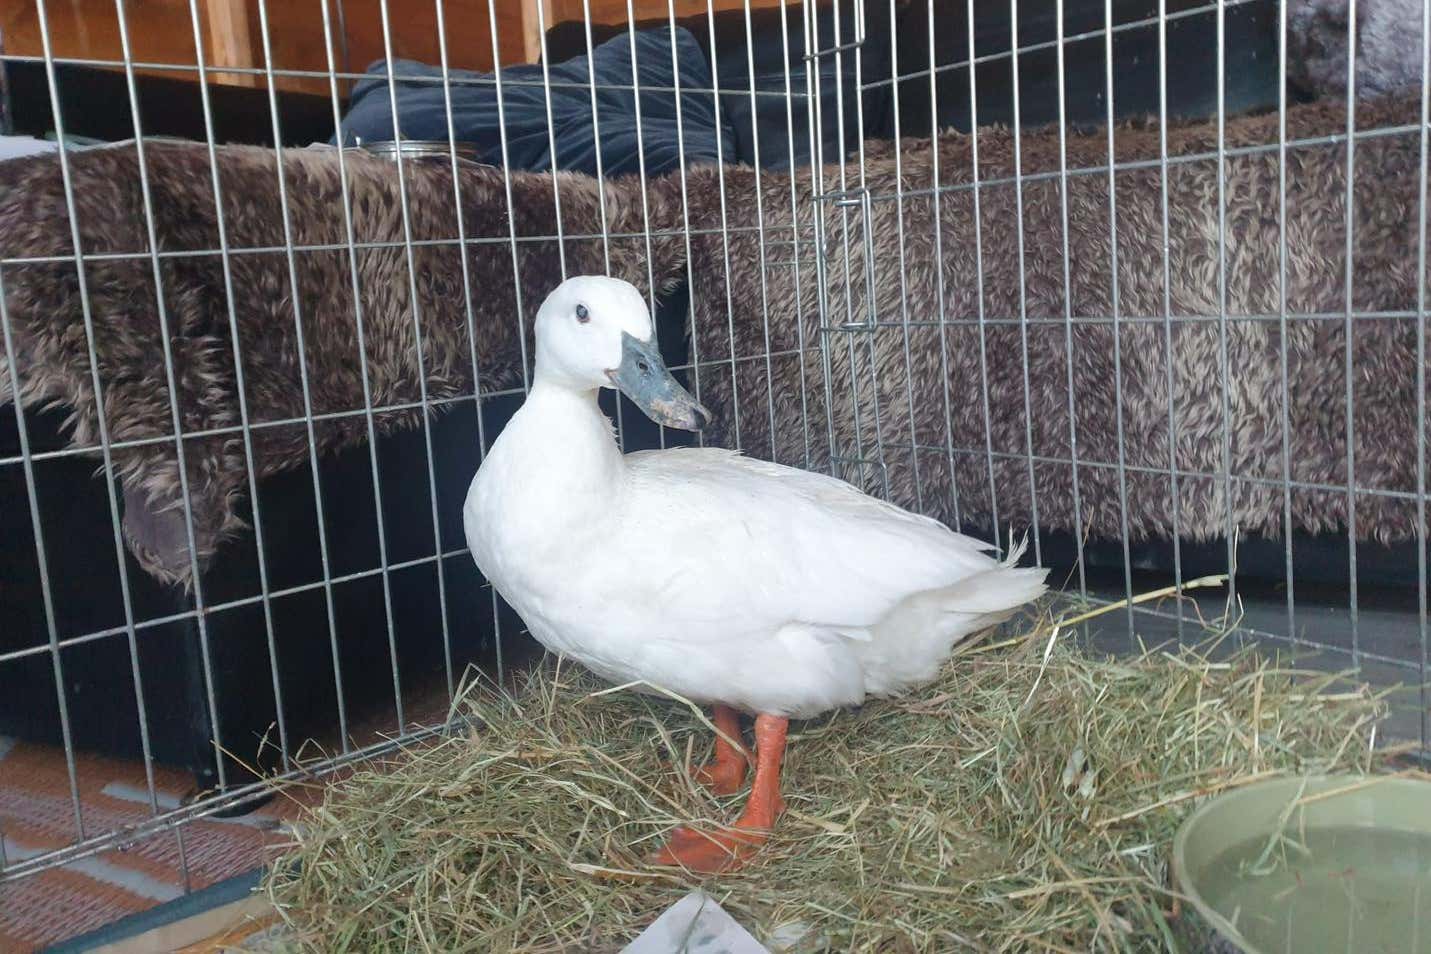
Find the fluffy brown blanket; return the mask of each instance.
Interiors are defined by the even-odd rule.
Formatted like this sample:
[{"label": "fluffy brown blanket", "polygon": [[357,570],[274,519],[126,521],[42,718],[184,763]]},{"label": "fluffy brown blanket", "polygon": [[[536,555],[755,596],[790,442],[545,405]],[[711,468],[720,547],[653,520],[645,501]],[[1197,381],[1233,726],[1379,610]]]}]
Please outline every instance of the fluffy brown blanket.
[{"label": "fluffy brown blanket", "polygon": [[[199,568],[225,537],[243,528],[238,510],[249,483],[232,338],[236,326],[257,479],[309,460],[298,340],[301,321],[316,449],[319,456],[366,439],[363,385],[339,166],[332,150],[292,150],[282,153],[297,287],[291,282],[274,152],[246,147],[222,148],[218,157],[233,292],[231,313],[219,245],[209,157],[202,146],[154,142],[146,148],[164,295],[183,433],[186,460]],[[474,393],[474,373],[485,393],[523,384],[521,328],[562,275],[556,242],[529,239],[557,233],[551,176],[512,175],[517,281],[502,173],[489,167],[465,166],[460,185],[469,253],[466,298],[450,166],[440,161],[413,166],[408,181],[417,299],[414,315],[396,169],[389,161],[350,151],[346,161],[370,396],[378,434],[418,424],[421,377],[431,401],[444,402]],[[87,262],[85,271],[108,437],[124,490],[124,537],[141,565],[162,580],[190,582],[191,565],[136,149],[127,145],[71,155],[82,252],[105,257]],[[49,157],[0,163],[0,256],[41,260],[6,266],[1,274],[16,353],[12,360],[24,405],[58,403],[68,407],[72,446],[99,449],[99,421],[59,162]],[[559,180],[569,273],[600,272],[606,262],[600,234],[598,183],[587,177],[562,175]],[[646,242],[628,236],[609,242],[611,272],[646,287]],[[639,236],[643,227],[641,209],[623,186],[606,187],[609,232]],[[10,366],[0,360],[0,405],[14,390]],[[658,240],[659,261],[678,261]]]},{"label": "fluffy brown blanket", "polygon": [[[1203,123],[1169,131],[1167,324],[1158,129],[1144,125],[1116,129],[1117,160],[1137,165],[1116,175],[1118,320],[1115,340],[1106,133],[1068,137],[1069,182],[1065,241],[1057,129],[1024,132],[1018,184],[1007,130],[981,130],[977,230],[970,137],[951,133],[939,137],[940,220],[936,245],[929,141],[866,145],[870,232],[861,207],[823,199],[825,268],[815,268],[811,174],[760,175],[746,167],[689,170],[690,253],[687,263],[678,174],[648,184],[652,272],[660,289],[691,276],[692,346],[701,397],[717,415],[707,441],[818,468],[847,462],[846,475],[943,519],[1018,528],[1039,525],[1113,538],[1121,532],[1118,390],[1130,534],[1211,538],[1228,531],[1280,533],[1283,405],[1276,153],[1246,149],[1277,142],[1276,116],[1229,121],[1220,230],[1215,128]],[[272,151],[221,148],[219,162],[234,292],[231,315],[219,247],[207,150],[154,142],[147,151],[183,427],[199,567],[235,531],[248,482],[231,335],[236,324],[257,479],[304,462],[309,454],[295,317],[301,318],[318,455],[366,439],[361,367],[337,156],[327,149],[283,152],[298,290],[293,293]],[[409,167],[417,304],[412,310],[396,172],[388,161],[347,153],[368,380],[379,433],[419,423],[419,348],[429,399],[441,403],[488,392],[523,382],[521,328],[562,274],[555,241],[556,218],[549,175],[512,174],[516,275],[501,171],[465,165],[460,174],[471,298],[465,296],[449,165],[438,161]],[[126,540],[144,567],[163,580],[191,579],[155,294],[134,148],[116,147],[71,156],[84,254],[109,256],[85,265],[108,434],[124,489]],[[1358,127],[1401,130],[1357,142],[1352,194],[1354,233],[1352,375],[1358,536],[1388,541],[1414,536],[1414,456],[1417,164],[1416,101],[1391,100],[1359,106]],[[1287,155],[1287,416],[1296,525],[1314,533],[1346,524],[1345,143],[1293,144]],[[17,353],[0,370],[0,402],[18,379],[23,403],[69,407],[73,446],[98,449],[98,420],[59,165],[49,157],[0,164],[0,257],[39,259],[0,272]],[[565,174],[559,182],[568,274],[604,269],[598,183]],[[647,287],[647,249],[638,182],[604,184],[612,273]],[[1289,110],[1292,140],[1344,130],[1337,105]],[[869,319],[867,287],[874,290],[875,329],[840,330]],[[840,169],[829,167],[824,188],[838,188]],[[847,186],[860,187],[860,168],[848,166]],[[1234,477],[1226,496],[1224,441]]]},{"label": "fluffy brown blanket", "polygon": [[[971,137],[949,132],[939,138],[939,247],[930,192],[934,165],[928,140],[903,142],[898,165],[888,144],[867,144],[863,179],[871,194],[869,233],[860,207],[824,202],[827,269],[823,286],[815,269],[809,171],[795,179],[800,269],[791,266],[791,185],[788,176],[760,176],[766,264],[763,291],[753,169],[724,170],[730,238],[704,234],[693,239],[695,349],[703,361],[725,361],[702,373],[702,397],[716,414],[715,440],[787,462],[829,466],[831,434],[846,477],[940,518],[1021,531],[1032,524],[1116,540],[1124,524],[1119,487],[1119,381],[1127,530],[1135,538],[1281,532],[1284,406],[1290,453],[1293,526],[1311,532],[1340,530],[1347,521],[1346,143],[1294,143],[1346,130],[1340,104],[1300,106],[1287,114],[1287,340],[1279,322],[1279,188],[1276,115],[1228,122],[1220,223],[1216,127],[1198,123],[1169,130],[1167,299],[1159,134],[1156,125],[1119,127],[1115,135],[1118,163],[1137,164],[1116,174],[1117,301],[1114,309],[1107,132],[1067,138],[1068,188],[1065,239],[1057,128],[1026,131],[1021,139],[1022,206],[1009,130],[980,130],[976,226]],[[1360,105],[1358,129],[1400,130],[1356,142],[1352,194],[1352,387],[1357,536],[1386,542],[1415,536],[1415,488],[1416,278],[1419,98]],[[719,226],[715,169],[691,177],[693,230]],[[867,287],[873,287],[877,328],[843,331],[846,322],[868,323]],[[820,348],[822,315],[831,372],[827,387]],[[840,169],[825,168],[825,190],[840,188]],[[860,169],[845,168],[845,186],[860,187]]]}]

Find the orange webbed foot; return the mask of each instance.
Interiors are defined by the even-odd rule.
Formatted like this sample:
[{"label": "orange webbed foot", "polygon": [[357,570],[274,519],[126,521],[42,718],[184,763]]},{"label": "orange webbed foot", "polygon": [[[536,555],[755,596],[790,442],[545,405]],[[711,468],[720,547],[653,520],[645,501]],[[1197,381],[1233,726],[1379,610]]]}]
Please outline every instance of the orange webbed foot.
[{"label": "orange webbed foot", "polygon": [[[768,840],[776,820],[784,809],[784,801],[779,792],[780,765],[785,745],[787,722],[786,718],[761,715],[756,720],[756,773],[750,796],[740,819],[732,828],[711,832],[681,826],[672,831],[666,844],[647,859],[649,864],[668,867],[680,867],[695,873],[712,874],[731,871],[743,867]],[[744,768],[742,759],[740,777],[743,782]],[[718,749],[716,767],[722,762]]]},{"label": "orange webbed foot", "polygon": [[733,760],[715,760],[691,773],[693,779],[717,796],[729,796],[738,793],[744,785],[746,774],[746,764],[743,758]]},{"label": "orange webbed foot", "polygon": [[692,778],[717,796],[729,796],[738,793],[743,788],[751,756],[744,746],[732,745],[730,739],[738,743],[741,738],[739,715],[735,710],[725,706],[716,706],[713,713],[713,722],[719,731],[715,739],[713,759],[692,773]]},{"label": "orange webbed foot", "polygon": [[710,832],[684,827],[673,829],[665,845],[646,859],[648,864],[663,867],[679,867],[698,874],[715,874],[733,871],[745,866],[769,839],[770,830],[744,827],[738,824],[735,828]]}]

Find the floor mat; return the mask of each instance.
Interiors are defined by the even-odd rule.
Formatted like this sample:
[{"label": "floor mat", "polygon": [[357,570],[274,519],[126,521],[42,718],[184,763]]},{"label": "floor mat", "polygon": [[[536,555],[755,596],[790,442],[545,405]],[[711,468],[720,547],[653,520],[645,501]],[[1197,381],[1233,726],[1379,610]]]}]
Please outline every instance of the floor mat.
[{"label": "floor mat", "polygon": [[[23,954],[92,930],[261,866],[288,838],[288,825],[308,805],[321,798],[322,785],[294,785],[254,812],[235,818],[203,818],[182,826],[183,854],[175,831],[166,831],[71,864],[0,885],[0,954]],[[0,856],[9,865],[76,842],[75,811],[63,749],[0,738]],[[141,823],[153,816],[143,763],[76,752],[76,770],[85,836],[91,836]],[[426,725],[443,723],[450,705],[444,683],[417,686],[406,701],[409,724]],[[178,807],[195,786],[191,773],[155,766],[155,789],[160,812]],[[354,745],[368,745],[391,737],[395,725],[389,711],[363,715],[350,727]]]},{"label": "floor mat", "polygon": [[[286,819],[297,814],[296,802],[284,796],[240,818],[198,820],[184,825],[182,856],[178,836],[170,831],[48,871],[0,885],[0,952],[27,952],[92,930],[257,867],[272,847],[286,840]],[[8,865],[72,844],[76,839],[76,819],[66,763],[62,749],[0,739],[0,848]],[[85,836],[142,823],[153,815],[143,764],[77,753],[76,766]],[[160,811],[176,808],[195,785],[192,774],[155,767],[155,790]]]}]

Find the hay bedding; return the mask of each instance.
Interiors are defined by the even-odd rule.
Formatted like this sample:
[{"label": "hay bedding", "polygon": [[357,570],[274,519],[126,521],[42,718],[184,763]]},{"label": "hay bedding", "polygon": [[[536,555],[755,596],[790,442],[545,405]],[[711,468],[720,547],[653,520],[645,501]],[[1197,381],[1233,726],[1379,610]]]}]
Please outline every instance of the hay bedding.
[{"label": "hay bedding", "polygon": [[[1294,671],[1265,656],[1208,645],[1113,659],[1085,655],[1063,638],[1052,640],[1046,619],[1018,639],[966,649],[927,692],[899,701],[882,701],[798,726],[788,753],[785,790],[789,807],[761,864],[705,884],[721,904],[773,950],[889,952],[965,950],[1135,951],[1176,947],[1178,904],[1168,891],[1167,857],[1177,824],[1202,796],[1281,772],[1374,769],[1370,742],[1383,697],[1328,675]],[[683,768],[703,760],[712,737],[701,716],[679,704],[605,688],[585,673],[549,664],[524,675],[513,693],[473,690],[464,701],[475,728],[357,772],[332,787],[303,825],[285,864],[275,866],[266,886],[300,948],[339,951],[615,952],[690,889],[692,879],[642,868],[636,859],[679,822],[733,820],[740,799],[718,801],[693,784]]]}]

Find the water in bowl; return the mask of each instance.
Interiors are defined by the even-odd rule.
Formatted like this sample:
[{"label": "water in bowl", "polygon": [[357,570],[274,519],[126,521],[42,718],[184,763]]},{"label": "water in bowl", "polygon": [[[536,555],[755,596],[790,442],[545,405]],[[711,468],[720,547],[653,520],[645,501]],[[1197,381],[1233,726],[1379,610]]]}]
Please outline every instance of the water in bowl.
[{"label": "water in bowl", "polygon": [[1206,902],[1238,928],[1247,942],[1266,954],[1431,954],[1431,837],[1418,833],[1368,828],[1344,827],[1290,831],[1269,848],[1268,838],[1245,841],[1225,851],[1200,878]]}]

